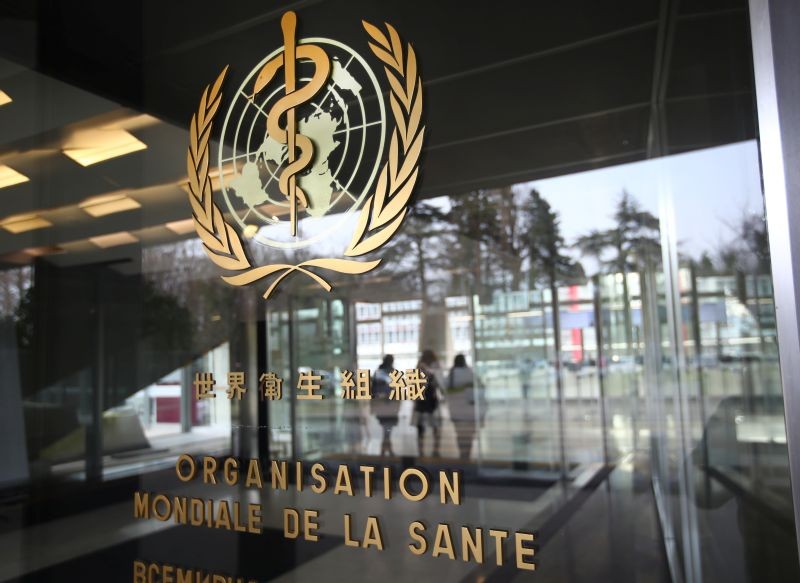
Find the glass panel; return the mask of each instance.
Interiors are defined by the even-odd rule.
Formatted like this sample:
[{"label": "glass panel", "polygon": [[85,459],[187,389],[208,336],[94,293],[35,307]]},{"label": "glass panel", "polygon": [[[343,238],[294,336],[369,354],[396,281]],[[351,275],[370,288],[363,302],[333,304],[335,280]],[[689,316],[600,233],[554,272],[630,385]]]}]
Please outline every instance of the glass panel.
[{"label": "glass panel", "polygon": [[[515,534],[536,532],[535,576],[544,581],[800,581],[790,480],[767,228],[760,180],[746,3],[736,0],[533,3],[394,2],[228,3],[78,3],[71,7],[11,1],[0,7],[0,451],[0,580],[169,580],[171,566],[210,580],[527,580]],[[357,261],[382,260],[378,268],[354,275],[324,268],[318,258],[341,259],[359,220],[358,183],[371,196],[381,164],[399,144],[377,116],[396,116],[398,88],[375,57],[409,42],[421,80],[425,138],[418,181],[400,227],[386,245]],[[295,52],[300,85],[311,82],[315,42],[331,56],[325,96],[268,113],[244,80],[262,58]],[[292,205],[279,134],[262,123],[274,115],[319,148],[295,179],[312,199],[299,211],[298,232],[321,234],[305,248],[285,227]],[[224,65],[229,64],[214,125],[195,138],[211,147],[208,180],[196,187],[187,174],[188,121]],[[240,286],[229,285],[233,258],[216,248],[241,241],[253,266],[302,266]],[[221,210],[196,229],[199,187]],[[248,532],[238,511],[260,506],[262,533]],[[404,491],[403,475],[430,482],[423,501]],[[232,103],[253,117],[245,129],[223,121]],[[440,502],[447,477],[462,484],[460,504]],[[276,101],[293,94],[284,68],[270,89]],[[361,20],[395,26],[383,47]],[[288,41],[286,11],[297,11],[299,45]],[[368,548],[369,521],[375,519],[385,549]],[[187,503],[187,519],[154,516]],[[482,541],[483,552],[466,552],[464,537]],[[318,517],[318,539],[289,531],[310,528]],[[285,65],[280,57],[262,71],[267,77]],[[136,506],[137,493],[165,499]]]}]

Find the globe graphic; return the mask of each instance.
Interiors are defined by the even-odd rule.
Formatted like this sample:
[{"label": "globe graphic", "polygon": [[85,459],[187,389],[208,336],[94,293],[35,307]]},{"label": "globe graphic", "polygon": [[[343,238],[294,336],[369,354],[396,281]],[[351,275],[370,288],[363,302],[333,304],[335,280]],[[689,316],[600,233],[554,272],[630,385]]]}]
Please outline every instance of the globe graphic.
[{"label": "globe graphic", "polygon": [[[299,209],[297,235],[290,233],[289,200],[279,187],[280,178],[287,165],[287,147],[268,134],[266,123],[276,104],[286,93],[283,74],[279,72],[273,84],[253,96],[254,82],[263,65],[283,50],[279,48],[260,62],[245,78],[227,112],[222,129],[222,146],[219,150],[220,188],[230,215],[241,227],[245,236],[267,246],[290,249],[307,246],[324,238],[340,228],[350,213],[359,208],[373,185],[384,150],[386,118],[383,97],[375,75],[361,56],[345,45],[331,39],[310,38],[301,40],[299,44],[312,43],[324,49],[330,60],[331,72],[324,87],[308,101],[295,108],[296,131],[312,140],[314,153],[311,162],[296,177],[297,183],[306,195],[309,204]],[[297,89],[308,83],[315,72],[313,63],[301,59],[296,62]]]}]

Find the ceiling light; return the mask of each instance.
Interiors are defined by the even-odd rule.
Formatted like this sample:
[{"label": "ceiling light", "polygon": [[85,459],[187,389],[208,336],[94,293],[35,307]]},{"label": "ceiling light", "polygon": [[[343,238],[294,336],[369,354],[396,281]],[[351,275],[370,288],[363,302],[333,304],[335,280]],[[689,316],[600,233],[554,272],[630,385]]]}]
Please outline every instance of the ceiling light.
[{"label": "ceiling light", "polygon": [[0,165],[0,188],[11,186],[29,181],[29,178],[13,169],[4,165]]},{"label": "ceiling light", "polygon": [[111,214],[125,211],[140,208],[141,204],[137,201],[123,194],[110,194],[91,197],[80,203],[79,207],[93,217],[100,217]]},{"label": "ceiling light", "polygon": [[0,227],[10,232],[15,234],[33,230],[52,226],[52,223],[34,214],[28,214],[26,215],[18,215],[9,217],[0,222]]},{"label": "ceiling light", "polygon": [[174,221],[166,223],[165,226],[176,234],[181,235],[187,234],[195,231],[194,220],[192,219],[186,219],[184,220]]},{"label": "ceiling light", "polygon": [[22,252],[32,257],[39,257],[47,255],[58,254],[63,253],[64,249],[58,246],[50,245],[52,246],[46,246],[26,248],[22,250]]},{"label": "ceiling light", "polygon": [[127,244],[135,243],[139,241],[135,236],[128,232],[121,232],[89,238],[89,241],[95,245],[102,248],[107,248]]},{"label": "ceiling light", "polygon": [[[211,180],[212,191],[219,191],[221,187],[221,184],[219,167],[209,169],[209,176]],[[235,175],[235,167],[230,163],[223,165],[222,175],[227,177]],[[188,179],[184,179],[177,184],[188,194],[191,194]]]},{"label": "ceiling light", "polygon": [[94,129],[90,130],[82,130],[75,133],[64,148],[63,153],[85,167],[110,159],[141,150],[146,149],[147,145],[125,130],[119,129]]},{"label": "ceiling light", "polygon": [[0,106],[5,105],[12,102],[12,100],[10,96],[4,92],[5,91],[0,90]]},{"label": "ceiling light", "polygon": [[158,124],[160,120],[159,119],[148,114],[138,114],[122,118],[122,119],[104,126],[104,129],[113,129],[134,130],[146,128]]}]

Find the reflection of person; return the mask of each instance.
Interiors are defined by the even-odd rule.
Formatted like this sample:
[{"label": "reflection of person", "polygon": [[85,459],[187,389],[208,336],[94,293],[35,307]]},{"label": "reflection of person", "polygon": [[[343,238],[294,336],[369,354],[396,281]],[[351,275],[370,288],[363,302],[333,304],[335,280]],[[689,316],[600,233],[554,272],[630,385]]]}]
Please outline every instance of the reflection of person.
[{"label": "reflection of person", "polygon": [[521,385],[522,397],[523,399],[527,400],[531,382],[531,376],[534,368],[532,359],[526,357],[521,362],[519,368],[519,373]]},{"label": "reflection of person", "polygon": [[419,371],[424,374],[427,379],[427,384],[422,399],[414,400],[414,419],[418,432],[418,450],[420,457],[423,452],[424,437],[426,429],[430,427],[433,434],[433,457],[439,457],[439,427],[440,423],[439,412],[439,384],[436,373],[438,362],[434,352],[430,348],[423,351],[418,364]]},{"label": "reflection of person", "polygon": [[397,423],[398,405],[389,400],[390,388],[389,384],[391,373],[394,369],[394,355],[385,355],[381,364],[374,372],[372,385],[373,395],[370,404],[372,413],[376,416],[382,430],[382,439],[380,455],[394,456],[391,441],[391,429]]},{"label": "reflection of person", "polygon": [[[779,472],[779,466],[788,462],[787,445],[771,442],[763,436],[755,435],[748,439],[743,423],[753,424],[758,418],[760,426],[754,429],[769,432],[769,419],[783,420],[783,398],[760,395],[756,398],[730,397],[723,399],[705,425],[702,440],[692,454],[692,468],[695,504],[700,508],[710,510],[719,508],[732,499],[736,499],[739,526],[747,575],[745,580],[779,582],[800,581],[800,572],[791,505],[781,506],[773,503],[782,497],[790,501],[788,470],[784,465],[783,472]],[[785,480],[787,491],[781,492],[764,480],[764,475],[773,475],[772,485]],[[712,520],[705,520],[701,524],[712,525]],[[776,472],[782,479],[775,480]]]},{"label": "reflection of person", "polygon": [[485,414],[485,406],[483,391],[472,370],[467,364],[464,354],[458,354],[455,358],[446,380],[446,394],[451,418],[455,428],[460,457],[465,460],[469,459],[474,436],[481,424],[476,417],[476,402],[481,419]]}]

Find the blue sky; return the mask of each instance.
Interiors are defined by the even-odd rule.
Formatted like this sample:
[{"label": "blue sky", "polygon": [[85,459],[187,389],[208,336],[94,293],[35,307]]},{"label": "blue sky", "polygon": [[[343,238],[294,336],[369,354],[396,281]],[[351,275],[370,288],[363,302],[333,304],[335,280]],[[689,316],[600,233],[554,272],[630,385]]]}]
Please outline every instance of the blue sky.
[{"label": "blue sky", "polygon": [[[562,232],[567,244],[572,244],[577,237],[594,229],[605,229],[613,226],[612,214],[622,191],[627,190],[643,207],[659,217],[662,202],[669,202],[674,209],[676,230],[681,252],[698,258],[704,250],[715,256],[722,242],[730,241],[735,236],[730,226],[740,222],[744,212],[763,214],[757,146],[756,141],[747,141],[687,153],[571,174],[515,185],[518,194],[535,187],[559,214]],[[344,219],[339,215],[301,221],[301,232],[309,228],[311,233],[341,221],[333,235],[312,245],[310,250],[313,255],[339,255],[348,242],[355,226],[356,213]],[[446,196],[427,201],[446,209],[449,205]]]},{"label": "blue sky", "polygon": [[563,235],[568,243],[593,229],[604,229],[613,226],[611,215],[622,191],[626,190],[654,215],[660,216],[660,196],[672,203],[681,252],[697,257],[706,249],[714,256],[720,242],[732,239],[733,233],[729,226],[741,221],[743,212],[763,214],[763,206],[756,141],[748,141],[677,155],[615,166],[536,181],[516,186],[521,192],[535,187],[559,214]]}]

